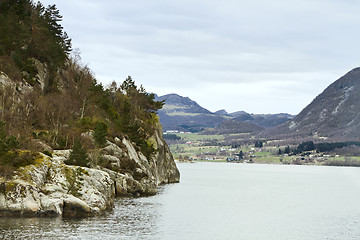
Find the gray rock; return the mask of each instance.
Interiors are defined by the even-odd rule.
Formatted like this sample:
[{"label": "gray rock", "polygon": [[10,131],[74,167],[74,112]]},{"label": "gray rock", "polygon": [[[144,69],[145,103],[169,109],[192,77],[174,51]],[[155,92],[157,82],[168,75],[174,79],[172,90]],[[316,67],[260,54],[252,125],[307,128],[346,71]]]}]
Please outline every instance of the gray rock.
[{"label": "gray rock", "polygon": [[105,147],[90,156],[100,157],[112,164],[113,169],[97,167],[91,168],[64,165],[64,161],[70,156],[70,150],[54,150],[52,158],[42,154],[41,159],[37,159],[36,164],[20,168],[18,170],[12,179],[0,179],[0,215],[41,216],[86,216],[101,213],[113,207],[115,196],[129,196],[152,195],[156,194],[159,184],[178,182],[180,175],[169,149],[163,140],[161,128],[159,125],[157,130],[150,140],[158,150],[152,157],[148,159],[134,147],[133,143],[125,138],[118,138],[116,143],[107,142]]},{"label": "gray rock", "polygon": [[74,166],[68,166],[59,161],[44,156],[34,165],[30,165],[19,169],[16,175],[10,180],[0,179],[0,215],[20,215],[24,216],[55,215],[83,215],[100,213],[109,208],[113,207],[113,202],[115,195],[115,190],[114,183],[111,179],[108,173],[100,170]]}]

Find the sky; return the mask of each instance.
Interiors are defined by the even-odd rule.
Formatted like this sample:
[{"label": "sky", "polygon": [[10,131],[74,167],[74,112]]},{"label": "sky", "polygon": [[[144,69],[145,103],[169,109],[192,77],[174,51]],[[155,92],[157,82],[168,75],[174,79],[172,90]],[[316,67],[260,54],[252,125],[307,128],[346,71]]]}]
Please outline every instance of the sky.
[{"label": "sky", "polygon": [[228,0],[221,1],[215,0],[86,0],[40,0],[44,5],[55,4],[63,17],[62,25],[72,40],[74,52],[80,54],[82,63],[90,68],[99,82],[107,85],[114,81],[121,83],[130,75],[137,85],[143,85],[146,90],[161,95],[173,93],[190,98],[211,111],[224,109],[230,113],[241,110],[251,113],[284,113],[297,114],[330,84],[354,68],[359,66],[360,46],[360,1],[354,0]]}]

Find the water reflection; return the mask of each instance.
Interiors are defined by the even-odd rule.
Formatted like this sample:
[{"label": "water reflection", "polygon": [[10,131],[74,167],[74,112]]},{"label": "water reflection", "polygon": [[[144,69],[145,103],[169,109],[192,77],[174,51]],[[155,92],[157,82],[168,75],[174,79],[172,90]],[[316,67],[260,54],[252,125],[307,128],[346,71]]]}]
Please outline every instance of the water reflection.
[{"label": "water reflection", "polygon": [[159,229],[157,220],[160,218],[160,210],[161,204],[153,201],[149,201],[148,198],[119,198],[115,200],[115,210],[109,213],[99,216],[81,219],[44,218],[0,218],[0,239],[98,239],[101,235],[101,239],[148,239],[157,234]]}]

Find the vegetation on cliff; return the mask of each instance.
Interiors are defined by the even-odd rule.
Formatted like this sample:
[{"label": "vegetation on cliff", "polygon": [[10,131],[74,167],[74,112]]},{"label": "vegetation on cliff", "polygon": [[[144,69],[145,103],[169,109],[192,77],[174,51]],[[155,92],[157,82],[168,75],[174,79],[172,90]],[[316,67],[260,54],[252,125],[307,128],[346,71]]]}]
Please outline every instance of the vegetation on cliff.
[{"label": "vegetation on cliff", "polygon": [[[2,159],[0,166],[8,166],[7,156],[19,148],[34,151],[42,151],[49,154],[49,149],[73,149],[69,164],[87,165],[87,158],[83,161],[78,160],[89,150],[103,147],[107,140],[112,140],[116,137],[124,137],[136,144],[136,148],[148,158],[157,151],[149,139],[153,135],[158,123],[157,111],[163,106],[164,102],[154,101],[154,94],[147,92],[142,86],[138,87],[130,76],[121,84],[114,82],[109,86],[105,87],[96,80],[89,69],[79,63],[78,58],[71,55],[71,40],[67,35],[60,23],[62,18],[55,5],[45,7],[39,2],[35,4],[29,0],[1,0],[0,5],[0,111],[1,129],[0,144]],[[84,133],[89,133],[90,138],[84,137]]]},{"label": "vegetation on cliff", "polygon": [[47,64],[50,76],[47,82],[47,90],[51,92],[56,75],[57,69],[63,66],[71,50],[71,42],[63,28],[60,24],[62,17],[54,4],[45,8],[39,1],[36,5],[29,0],[2,0],[0,3],[0,56],[0,66],[3,72],[8,72],[11,79],[21,81],[23,77],[31,84],[35,84],[36,80],[35,75],[39,72],[35,65],[35,59]]}]

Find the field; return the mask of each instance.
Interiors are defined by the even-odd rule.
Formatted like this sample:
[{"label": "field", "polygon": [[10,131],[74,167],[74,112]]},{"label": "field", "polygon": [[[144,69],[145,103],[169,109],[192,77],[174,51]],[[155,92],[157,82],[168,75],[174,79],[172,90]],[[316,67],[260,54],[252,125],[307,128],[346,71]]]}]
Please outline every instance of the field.
[{"label": "field", "polygon": [[[277,145],[273,142],[261,141],[261,147],[255,147],[254,140],[244,144],[232,144],[233,142],[227,140],[230,139],[251,139],[250,135],[242,134],[220,135],[206,135],[194,133],[177,133],[175,134],[182,139],[175,141],[168,141],[170,149],[176,159],[182,161],[201,161],[224,162],[228,161],[241,162],[266,163],[271,164],[308,164],[327,165],[350,166],[360,166],[360,156],[352,156],[338,155],[334,152],[330,153],[317,153],[314,151],[300,155],[279,153],[279,149],[282,151],[288,146],[284,145]],[[297,148],[294,144],[291,148]],[[238,157],[242,154],[242,158]]]}]

